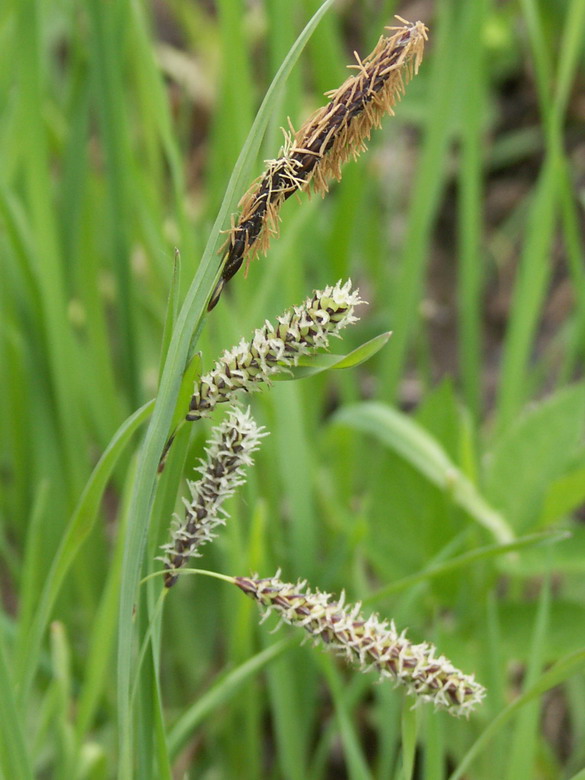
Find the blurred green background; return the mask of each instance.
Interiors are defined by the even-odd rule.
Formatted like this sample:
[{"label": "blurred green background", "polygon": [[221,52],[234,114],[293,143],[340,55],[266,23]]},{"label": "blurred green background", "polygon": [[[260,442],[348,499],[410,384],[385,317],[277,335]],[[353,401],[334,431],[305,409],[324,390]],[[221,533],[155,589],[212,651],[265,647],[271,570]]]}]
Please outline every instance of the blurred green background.
[{"label": "blurred green background", "polygon": [[423,707],[413,715],[399,690],[352,672],[284,629],[275,638],[235,588],[205,578],[184,576],[166,600],[162,623],[155,607],[161,579],[140,587],[134,624],[128,619],[138,575],[160,568],[152,561],[210,428],[205,422],[183,427],[159,481],[150,522],[133,490],[149,480],[144,460],[136,459],[178,310],[211,235],[230,175],[268,86],[319,3],[315,0],[109,0],[5,0],[0,6],[0,557],[0,776],[7,778],[413,778],[582,778],[585,764],[585,530],[585,273],[583,215],[585,184],[585,3],[581,0],[417,0],[337,0],[323,17],[285,82],[271,100],[267,131],[249,170],[253,178],[278,153],[288,116],[296,128],[345,77],[355,49],[363,59],[396,13],[430,27],[425,59],[402,101],[325,199],[292,198],[282,209],[281,236],[248,271],[235,277],[202,327],[192,371],[209,369],[220,352],[317,288],[351,277],[369,304],[333,350],[347,352],[381,332],[393,330],[388,346],[359,368],[276,385],[250,399],[254,415],[270,431],[242,494],[230,502],[231,520],[200,565],[230,574],[302,578],[394,619],[416,641],[427,639],[489,689],[484,706],[465,723]]}]

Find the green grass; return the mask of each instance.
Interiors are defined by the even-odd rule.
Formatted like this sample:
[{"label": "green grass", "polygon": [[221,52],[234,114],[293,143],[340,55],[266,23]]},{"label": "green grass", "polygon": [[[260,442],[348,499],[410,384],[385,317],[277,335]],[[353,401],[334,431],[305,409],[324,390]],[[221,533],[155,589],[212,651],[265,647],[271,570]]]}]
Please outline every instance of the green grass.
[{"label": "green grass", "polygon": [[[166,22],[142,2],[8,0],[0,5],[0,442],[0,589],[0,778],[311,778],[578,778],[585,767],[584,588],[585,536],[580,519],[585,499],[585,255],[578,188],[581,169],[578,98],[584,75],[585,6],[582,1],[432,2],[426,58],[396,111],[325,199],[290,199],[282,209],[281,235],[267,254],[235,277],[208,318],[204,306],[219,273],[218,247],[238,200],[268,159],[277,156],[287,115],[296,127],[345,76],[353,48],[364,56],[401,6],[396,3],[242,2],[162,4]],[[209,430],[207,422],[182,426],[158,477],[159,456],[173,426],[183,417],[195,376],[211,366],[219,352],[279,312],[340,277],[351,277],[370,303],[334,350],[345,355],[390,329],[392,338],[365,363],[284,382],[250,399],[254,415],[270,431],[218,541],[205,549],[201,567],[229,574],[299,577],[395,620],[415,641],[427,640],[489,688],[484,705],[465,722],[423,706],[413,713],[400,691],[350,670],[283,627],[276,638],[236,588],[209,578],[185,575],[161,603],[161,578],[140,579],[161,567],[154,559]],[[512,91],[530,106],[509,120]],[[516,193],[499,217],[496,193]],[[171,24],[173,52],[160,47],[160,36]],[[566,741],[546,725],[556,718],[566,725]]]}]

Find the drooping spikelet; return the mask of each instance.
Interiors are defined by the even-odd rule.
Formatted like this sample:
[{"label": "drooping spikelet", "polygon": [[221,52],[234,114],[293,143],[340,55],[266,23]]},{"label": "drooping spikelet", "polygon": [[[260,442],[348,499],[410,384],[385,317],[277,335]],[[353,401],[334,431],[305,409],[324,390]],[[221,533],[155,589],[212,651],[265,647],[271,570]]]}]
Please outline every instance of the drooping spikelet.
[{"label": "drooping spikelet", "polygon": [[239,407],[233,407],[221,424],[214,429],[205,450],[207,456],[196,469],[202,476],[196,481],[188,481],[192,500],[183,499],[186,510],[184,522],[175,517],[171,541],[162,547],[165,554],[162,558],[167,570],[164,576],[165,587],[170,588],[177,580],[177,570],[187,563],[189,557],[199,556],[198,548],[216,537],[214,530],[219,525],[224,525],[227,514],[222,506],[223,502],[233,494],[236,488],[245,482],[244,468],[253,464],[252,453],[258,449],[261,438],[266,435],[261,427],[257,426],[248,409],[244,412]]},{"label": "drooping spikelet", "polygon": [[357,290],[351,292],[351,280],[315,292],[302,305],[293,307],[277,318],[276,326],[266,320],[263,327],[256,330],[251,341],[242,340],[238,345],[225,353],[212,369],[196,383],[186,420],[195,420],[208,416],[217,404],[231,401],[237,392],[259,390],[262,384],[269,383],[271,376],[296,365],[300,356],[312,354],[318,349],[327,347],[330,337],[338,335],[341,329],[358,320],[354,315],[354,308],[362,302]]},{"label": "drooping spikelet", "polygon": [[393,622],[381,621],[375,614],[365,619],[359,614],[361,605],[345,605],[343,593],[339,601],[334,601],[328,593],[308,590],[304,581],[294,584],[282,582],[276,577],[263,579],[240,577],[235,578],[235,584],[245,593],[257,601],[267,614],[274,610],[288,624],[302,627],[314,637],[345,656],[365,671],[374,668],[384,677],[388,677],[405,686],[408,693],[424,701],[428,701],[454,715],[468,715],[485,697],[485,689],[470,675],[466,675],[456,668],[444,656],[436,656],[436,648],[429,643],[412,644],[403,633],[398,634]]},{"label": "drooping spikelet", "polygon": [[221,278],[209,302],[208,311],[216,305],[224,285],[239,270],[245,258],[249,261],[259,252],[266,252],[271,235],[278,233],[279,210],[284,201],[296,192],[311,190],[324,194],[331,179],[340,179],[342,166],[351,157],[356,158],[364,151],[372,129],[380,126],[382,117],[391,111],[404,92],[404,85],[419,68],[428,31],[421,21],[411,24],[402,20],[406,27],[389,29],[395,33],[388,37],[382,36],[372,53],[363,62],[356,53],[357,72],[338,88],[325,94],[330,101],[314,113],[296,133],[285,131],[285,142],[278,159],[267,162],[267,168],[240,201],[240,215],[230,232],[225,248]]}]

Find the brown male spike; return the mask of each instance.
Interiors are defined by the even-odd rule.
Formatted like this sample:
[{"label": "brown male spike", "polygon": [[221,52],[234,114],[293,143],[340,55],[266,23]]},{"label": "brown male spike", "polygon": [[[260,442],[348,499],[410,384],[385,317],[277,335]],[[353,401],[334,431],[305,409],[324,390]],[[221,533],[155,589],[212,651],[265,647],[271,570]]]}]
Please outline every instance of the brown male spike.
[{"label": "brown male spike", "polygon": [[294,192],[313,191],[325,195],[330,179],[341,179],[343,165],[351,156],[355,159],[364,151],[372,129],[379,126],[385,113],[393,114],[393,107],[403,94],[405,83],[418,72],[428,31],[421,21],[411,24],[398,17],[405,27],[387,28],[395,33],[388,37],[382,36],[369,56],[363,62],[356,53],[357,64],[348,67],[357,69],[357,73],[349,78],[338,88],[327,93],[329,103],[315,111],[296,133],[284,131],[285,141],[279,158],[268,162],[266,170],[252,185],[239,203],[241,210],[237,222],[232,227],[223,250],[222,275],[209,301],[208,312],[217,304],[223,287],[239,269],[245,260],[249,263],[259,252],[266,252],[271,236],[278,234],[279,208]]}]

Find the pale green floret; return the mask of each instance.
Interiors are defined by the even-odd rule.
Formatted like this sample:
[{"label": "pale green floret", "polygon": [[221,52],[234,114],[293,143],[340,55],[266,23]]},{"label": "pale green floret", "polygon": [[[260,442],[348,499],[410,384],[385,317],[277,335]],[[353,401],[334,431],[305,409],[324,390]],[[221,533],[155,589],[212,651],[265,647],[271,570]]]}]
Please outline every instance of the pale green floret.
[{"label": "pale green floret", "polygon": [[245,467],[253,465],[252,454],[258,449],[261,439],[267,435],[251,416],[249,411],[234,407],[229,412],[221,424],[215,427],[205,449],[206,456],[195,469],[201,475],[197,481],[187,480],[192,499],[183,499],[185,510],[184,521],[175,515],[171,531],[171,541],[163,546],[164,555],[161,559],[165,565],[165,587],[171,587],[177,580],[177,570],[186,564],[190,557],[199,557],[199,547],[215,538],[217,527],[225,524],[227,514],[222,505],[245,480]]},{"label": "pale green floret", "polygon": [[317,640],[340,652],[364,671],[374,669],[383,677],[387,677],[406,688],[408,694],[432,703],[439,709],[443,709],[456,716],[467,715],[484,699],[486,689],[471,676],[464,674],[443,656],[436,656],[436,648],[429,643],[413,644],[407,639],[404,632],[398,634],[393,622],[381,621],[375,614],[365,619],[360,614],[361,604],[344,606],[344,594],[337,602],[327,593],[307,590],[305,581],[294,584],[280,582],[277,575],[273,578],[260,579],[239,577],[234,581],[243,592],[255,599],[266,611],[266,616],[274,609],[285,623],[302,627]]},{"label": "pale green floret", "polygon": [[211,371],[205,374],[195,386],[187,419],[194,420],[209,416],[214,407],[219,403],[231,401],[236,392],[260,390],[262,383],[269,383],[271,376],[288,370],[297,364],[300,356],[313,354],[316,350],[328,347],[330,338],[338,336],[340,330],[358,320],[354,315],[354,308],[362,302],[357,290],[351,292],[351,280],[316,292],[301,305],[293,308],[278,317],[276,326],[266,320],[263,327],[256,330],[251,341],[241,340],[239,344],[224,354]]}]

